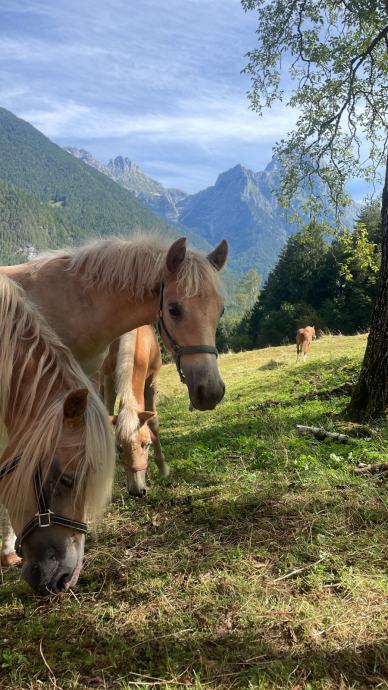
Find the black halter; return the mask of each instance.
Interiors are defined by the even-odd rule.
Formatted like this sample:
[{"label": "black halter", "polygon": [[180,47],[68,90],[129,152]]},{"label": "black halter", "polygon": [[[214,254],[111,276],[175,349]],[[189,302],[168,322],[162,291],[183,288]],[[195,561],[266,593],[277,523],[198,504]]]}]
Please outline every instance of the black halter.
[{"label": "black halter", "polygon": [[[48,527],[53,524],[62,526],[84,534],[88,531],[86,523],[76,521],[57,514],[50,510],[44,489],[41,466],[39,464],[33,477],[34,489],[38,508],[37,512],[31,520],[26,524],[17,540],[16,547],[17,554],[21,556],[21,548],[23,540],[36,528],[43,528]],[[16,469],[20,461],[20,457],[15,457],[0,470],[0,480]]]},{"label": "black halter", "polygon": [[180,364],[181,355],[202,353],[207,354],[212,354],[218,357],[218,351],[216,347],[208,345],[196,345],[180,346],[171,335],[166,326],[163,317],[163,307],[164,287],[164,283],[161,282],[160,292],[159,307],[157,325],[159,333],[162,339],[162,331],[163,331],[171,348],[173,357],[181,382],[186,384],[186,379]]}]

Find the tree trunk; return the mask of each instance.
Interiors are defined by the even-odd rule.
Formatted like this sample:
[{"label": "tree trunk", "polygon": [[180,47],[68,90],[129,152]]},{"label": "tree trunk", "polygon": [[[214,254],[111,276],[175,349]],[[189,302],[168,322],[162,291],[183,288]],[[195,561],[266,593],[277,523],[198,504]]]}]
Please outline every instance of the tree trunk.
[{"label": "tree trunk", "polygon": [[384,188],[382,198],[382,258],[378,292],[373,311],[369,336],[359,379],[353,390],[351,399],[345,415],[356,422],[368,418],[376,418],[384,416],[388,408],[388,155]]}]

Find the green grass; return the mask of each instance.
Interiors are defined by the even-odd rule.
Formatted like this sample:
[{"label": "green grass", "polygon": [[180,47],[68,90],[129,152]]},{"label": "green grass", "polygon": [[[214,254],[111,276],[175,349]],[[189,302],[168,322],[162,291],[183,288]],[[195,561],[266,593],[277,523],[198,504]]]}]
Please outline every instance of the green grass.
[{"label": "green grass", "polygon": [[388,431],[386,423],[371,428],[372,439],[349,446],[297,436],[295,424],[323,425],[328,429],[350,430],[338,417],[348,398],[334,393],[341,384],[355,381],[365,343],[365,336],[326,338],[313,343],[308,363],[296,365],[294,348],[286,347],[222,356],[219,362],[227,387],[226,401],[211,413],[188,412],[187,394],[171,366],[162,368],[160,406],[163,447],[173,471],[170,478],[162,481],[153,467],[149,495],[143,501],[127,501],[123,474],[119,469],[114,503],[94,535],[88,537],[85,567],[75,594],[46,600],[33,596],[15,571],[3,572],[0,590],[0,687],[16,689],[124,689],[133,688],[240,690],[332,690],[352,688],[387,688],[388,658],[386,646],[388,588],[385,569],[387,544],[387,491],[376,477],[355,476],[351,470],[359,460],[383,459]]}]

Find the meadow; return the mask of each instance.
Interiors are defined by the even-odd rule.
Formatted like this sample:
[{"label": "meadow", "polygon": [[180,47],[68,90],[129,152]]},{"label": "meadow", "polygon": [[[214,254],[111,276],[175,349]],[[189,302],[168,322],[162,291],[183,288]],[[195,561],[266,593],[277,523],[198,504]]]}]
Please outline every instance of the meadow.
[{"label": "meadow", "polygon": [[[219,363],[227,388],[226,400],[212,413],[189,412],[187,394],[171,364],[162,368],[159,402],[162,445],[172,470],[170,478],[161,479],[152,465],[149,493],[144,500],[127,499],[123,471],[118,467],[114,501],[100,525],[88,536],[85,566],[75,592],[46,599],[34,596],[20,579],[19,570],[2,571],[0,583],[0,688],[10,690],[126,690],[133,688],[213,690],[343,690],[353,688],[388,688],[388,650],[386,645],[388,587],[386,575],[387,537],[387,493],[380,476],[354,475],[356,463],[386,461],[387,422],[363,428],[341,421],[349,386],[356,380],[366,340],[363,336],[327,336],[313,343],[308,361],[296,365],[294,345],[221,356]],[[296,424],[316,425],[354,435],[357,443],[349,445],[297,435]]]}]

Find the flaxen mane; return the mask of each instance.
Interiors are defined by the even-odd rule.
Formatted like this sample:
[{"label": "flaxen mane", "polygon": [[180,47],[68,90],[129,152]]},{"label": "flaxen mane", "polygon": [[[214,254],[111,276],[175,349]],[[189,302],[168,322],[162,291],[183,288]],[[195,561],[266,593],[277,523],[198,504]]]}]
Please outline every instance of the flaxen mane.
[{"label": "flaxen mane", "polygon": [[[89,287],[97,285],[108,290],[122,290],[127,292],[129,297],[141,300],[158,286],[164,269],[166,255],[171,242],[159,236],[136,234],[133,239],[111,238],[92,242],[82,247],[43,255],[36,260],[36,269],[54,258],[63,258],[69,260],[68,270],[73,274],[80,275]],[[223,297],[223,288],[218,272],[210,263],[205,255],[188,248],[183,264],[178,272],[177,290],[185,297],[201,296],[210,285]]]},{"label": "flaxen mane", "polygon": [[[11,416],[13,425],[17,430],[13,455],[21,458],[19,465],[7,481],[8,500],[18,505],[26,487],[30,486],[37,466],[40,462],[45,473],[49,468],[61,435],[63,424],[63,403],[67,393],[78,388],[87,388],[89,392],[85,420],[84,452],[80,458],[77,476],[77,490],[84,493],[86,510],[89,515],[100,514],[110,495],[114,469],[114,438],[105,408],[68,348],[64,346],[42,317],[28,301],[24,291],[4,275],[0,275],[0,417],[3,423],[7,415]],[[31,362],[36,363],[36,371],[22,400],[16,402],[23,377],[32,375]],[[18,370],[18,377],[13,376]]]},{"label": "flaxen mane", "polygon": [[137,331],[135,330],[121,336],[117,358],[115,377],[115,382],[117,394],[120,401],[120,407],[116,426],[117,432],[122,439],[129,440],[138,427],[139,423],[137,412],[138,405],[132,389],[132,383],[135,349],[136,345]]}]

